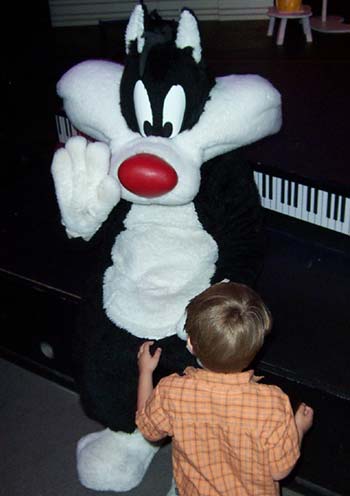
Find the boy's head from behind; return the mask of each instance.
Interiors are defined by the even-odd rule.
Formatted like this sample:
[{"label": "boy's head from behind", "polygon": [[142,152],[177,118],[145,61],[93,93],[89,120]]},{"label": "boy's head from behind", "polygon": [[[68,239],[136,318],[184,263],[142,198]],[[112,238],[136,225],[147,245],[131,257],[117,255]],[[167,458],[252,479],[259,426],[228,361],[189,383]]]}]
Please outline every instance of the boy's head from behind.
[{"label": "boy's head from behind", "polygon": [[258,294],[250,288],[242,284],[226,282],[213,285],[197,296],[188,304],[187,311],[186,330],[188,334],[193,351],[204,367],[214,372],[227,373],[239,372],[248,367],[262,346],[265,336],[270,329],[272,324],[271,314]]}]

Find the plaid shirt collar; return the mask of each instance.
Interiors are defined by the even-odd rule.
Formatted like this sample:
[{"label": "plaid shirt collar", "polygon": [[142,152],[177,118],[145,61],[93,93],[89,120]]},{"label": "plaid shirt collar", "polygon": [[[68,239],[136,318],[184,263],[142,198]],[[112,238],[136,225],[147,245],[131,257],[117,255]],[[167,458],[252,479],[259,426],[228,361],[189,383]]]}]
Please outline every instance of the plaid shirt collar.
[{"label": "plaid shirt collar", "polygon": [[250,382],[256,382],[262,378],[254,376],[254,370],[250,370],[238,373],[228,373],[230,374],[218,373],[212,372],[208,370],[191,367],[187,367],[183,373],[188,376],[207,382],[219,384],[235,385],[239,385],[246,384]]}]

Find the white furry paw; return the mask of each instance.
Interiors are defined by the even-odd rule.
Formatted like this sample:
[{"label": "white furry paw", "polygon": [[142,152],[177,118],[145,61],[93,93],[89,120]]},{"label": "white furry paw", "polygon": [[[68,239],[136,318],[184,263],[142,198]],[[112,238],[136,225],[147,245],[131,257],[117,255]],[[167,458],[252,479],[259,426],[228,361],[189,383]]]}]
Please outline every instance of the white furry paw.
[{"label": "white furry paw", "polygon": [[137,486],[142,480],[147,469],[155,454],[159,448],[145,440],[139,431],[135,430],[131,435],[123,432],[115,432],[108,429],[87,435],[79,441],[77,448],[77,466],[79,478],[82,484],[87,488],[101,491],[112,490],[118,492],[123,491],[127,491]]},{"label": "white furry paw", "polygon": [[120,201],[120,185],[115,179],[108,175],[110,159],[110,151],[106,144],[98,142],[88,143],[86,139],[80,136],[75,136],[67,141],[65,147],[57,150],[54,156],[52,166],[52,174],[54,179],[56,194],[62,217],[62,222],[66,229],[68,236],[73,237],[81,237],[88,241],[95,233],[108,216],[111,210]]}]

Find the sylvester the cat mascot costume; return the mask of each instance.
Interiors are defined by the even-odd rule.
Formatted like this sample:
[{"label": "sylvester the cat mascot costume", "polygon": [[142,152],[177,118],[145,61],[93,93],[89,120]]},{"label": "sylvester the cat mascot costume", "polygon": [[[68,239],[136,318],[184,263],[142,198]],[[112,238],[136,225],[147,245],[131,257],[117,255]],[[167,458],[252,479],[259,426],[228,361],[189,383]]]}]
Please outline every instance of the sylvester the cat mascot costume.
[{"label": "sylvester the cat mascot costume", "polygon": [[101,430],[81,438],[77,447],[77,468],[81,484],[96,490],[127,491],[139,484],[159,447],[145,440],[135,426],[137,383],[137,350],[144,340],[152,339],[163,350],[154,380],[196,364],[185,345],[185,309],[191,299],[212,284],[226,279],[253,285],[261,268],[264,246],[260,200],[251,169],[238,155],[237,149],[278,131],[281,124],[281,96],[267,80],[255,75],[231,75],[215,78],[209,74],[203,59],[198,24],[193,12],[183,9],[177,22],[164,22],[155,14],[149,14],[142,3],[135,6],[125,31],[126,57],[124,66],[110,61],[92,60],[80,63],[66,72],[58,83],[57,90],[69,119],[82,135],[70,138],[53,156],[52,172],[63,225],[69,237],[98,245],[96,265],[92,268],[76,332],[74,349],[77,386],[85,413],[102,424]]}]

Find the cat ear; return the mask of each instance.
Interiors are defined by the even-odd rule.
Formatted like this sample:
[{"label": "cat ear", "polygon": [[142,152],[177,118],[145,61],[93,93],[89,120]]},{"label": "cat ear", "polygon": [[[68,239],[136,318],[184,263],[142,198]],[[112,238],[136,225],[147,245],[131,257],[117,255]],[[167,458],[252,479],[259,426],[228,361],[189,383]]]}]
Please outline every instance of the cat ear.
[{"label": "cat ear", "polygon": [[145,41],[144,36],[144,7],[140,2],[134,9],[129,19],[125,34],[126,53],[129,54],[131,42],[137,41],[137,50],[139,54],[142,52],[144,45]]},{"label": "cat ear", "polygon": [[188,47],[192,47],[192,56],[196,63],[199,63],[201,59],[201,44],[199,30],[197,21],[194,15],[188,10],[184,9],[180,16],[177,32],[176,43],[177,48],[182,49]]}]

